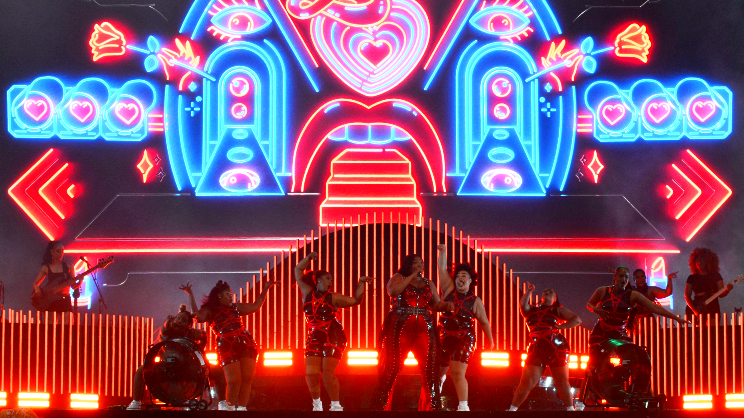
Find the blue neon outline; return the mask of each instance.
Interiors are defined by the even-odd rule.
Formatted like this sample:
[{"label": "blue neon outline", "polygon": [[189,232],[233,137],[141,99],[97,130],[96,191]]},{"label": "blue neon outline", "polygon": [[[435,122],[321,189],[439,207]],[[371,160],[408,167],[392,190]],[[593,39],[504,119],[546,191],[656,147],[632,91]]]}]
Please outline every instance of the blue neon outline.
[{"label": "blue neon outline", "polygon": [[559,95],[559,109],[558,113],[560,116],[559,118],[558,137],[555,155],[552,167],[546,183],[546,189],[550,186],[558,161],[558,157],[560,153],[561,144],[562,140],[563,129],[563,120],[564,116],[563,109],[563,95]]},{"label": "blue neon outline", "polygon": [[444,62],[450,50],[454,44],[463,28],[467,25],[468,19],[479,0],[471,0],[473,3],[465,14],[460,23],[460,26],[455,33],[451,40],[448,41],[448,45],[431,74],[429,78],[424,87],[424,91],[427,91],[431,83],[438,72],[440,68]]},{"label": "blue neon outline", "polygon": [[[182,188],[176,168],[177,163],[176,163],[172,153],[172,147],[171,143],[173,140],[171,130],[169,125],[170,119],[168,114],[170,109],[166,104],[170,103],[169,98],[170,92],[172,88],[170,85],[166,84],[164,94],[164,106],[163,110],[164,114],[164,133],[166,145],[166,151],[169,161],[172,174],[178,191],[182,191]],[[178,118],[178,109],[175,116],[174,114],[174,120],[180,125]]]},{"label": "blue neon outline", "polygon": [[[179,130],[179,141],[180,143],[187,174],[190,183],[192,188],[196,188],[197,181],[193,178],[197,176],[201,177],[204,167],[201,167],[201,172],[192,174],[190,168],[192,163],[189,163],[188,154],[186,151],[186,146],[183,141],[185,136],[183,132],[183,126],[186,122],[181,120],[181,109],[184,109],[183,102],[183,95],[179,94],[178,101],[178,108],[179,122],[178,126]],[[206,110],[202,104],[202,111]]]},{"label": "blue neon outline", "polygon": [[536,9],[530,0],[525,0],[530,7],[533,11],[536,18],[537,18],[538,22],[544,33],[545,37],[549,42],[551,39],[546,27],[543,22],[540,16],[540,12]]},{"label": "blue neon outline", "polygon": [[[459,108],[459,88],[457,88],[457,84],[459,84],[459,75],[462,61],[464,57],[468,55],[468,51],[478,42],[475,40],[469,44],[461,54],[456,67],[456,77],[455,100],[456,105],[455,114],[455,130],[456,134],[455,143],[455,173],[451,175],[463,176],[466,174],[460,171],[460,147],[459,132],[461,128],[461,125],[459,121],[460,113],[457,109]],[[464,125],[461,129],[465,129]]]},{"label": "blue neon outline", "polygon": [[[273,20],[270,16],[258,8],[246,4],[244,5],[232,5],[225,8],[211,17],[210,22],[221,30],[240,37],[260,32],[268,28]],[[264,19],[264,23],[259,27],[249,31],[242,31],[238,32],[229,30],[217,24],[214,20],[218,18],[222,18],[226,15],[238,12],[236,11],[232,11],[233,8],[240,9],[239,11],[246,10]]]},{"label": "blue neon outline", "polygon": [[[109,101],[101,112],[102,116],[101,135],[106,141],[124,141],[128,142],[141,141],[148,136],[148,132],[147,119],[149,114],[155,106],[157,102],[157,91],[151,82],[143,79],[134,79],[126,82],[110,96]],[[108,122],[107,114],[122,96],[127,96],[136,102],[141,107],[142,111],[141,119],[138,125],[126,130],[113,128]],[[152,101],[149,107],[145,108],[139,98],[121,92],[131,84],[136,85],[142,83],[150,89],[152,93]],[[106,133],[104,128],[111,130],[115,134]]]},{"label": "blue neon outline", "polygon": [[[284,122],[279,124],[281,132],[280,136],[281,140],[281,171],[276,175],[292,175],[286,171],[287,157],[287,126],[289,118],[285,117]],[[286,77],[287,71],[281,55],[275,46],[268,40],[264,38],[264,43],[268,45],[272,49],[276,56],[281,68],[281,72],[285,78],[283,82],[286,84]],[[287,115],[287,88],[286,85],[282,89],[282,93],[281,115]],[[273,164],[271,169],[275,169]]]},{"label": "blue neon outline", "polygon": [[[204,22],[204,18],[208,15],[208,11],[211,6],[218,0],[211,0],[207,5],[207,6],[202,9],[202,13],[195,26],[192,32],[191,37],[192,40],[197,40],[197,32],[202,26]],[[206,33],[206,29],[205,31],[203,27],[201,34]]]},{"label": "blue neon outline", "polygon": [[409,112],[412,112],[413,109],[411,107],[401,103],[397,102],[393,102],[392,106],[395,107],[403,109]]},{"label": "blue neon outline", "polygon": [[284,16],[280,18],[277,13],[273,9],[269,0],[264,0],[264,2],[284,37],[286,42],[288,43],[305,74],[316,93],[320,91],[318,84],[311,74],[308,63],[306,63],[307,57],[303,57],[295,45],[296,40],[291,40],[289,33],[284,26],[288,23],[282,20]]},{"label": "blue neon outline", "polygon": [[[487,35],[506,36],[512,35],[521,32],[524,28],[528,27],[531,21],[524,13],[512,7],[501,5],[492,5],[478,11],[468,19],[468,23],[476,29]],[[475,21],[486,15],[502,10],[509,11],[507,12],[523,19],[524,23],[516,29],[512,29],[511,31],[502,33],[495,31],[490,31],[476,24]],[[519,12],[519,15],[515,14]]]},{"label": "blue neon outline", "polygon": [[[540,0],[543,4],[543,6],[548,12],[555,26],[555,28],[559,35],[562,35],[562,30],[552,10],[551,6],[547,4],[546,0]],[[530,0],[527,0],[528,3],[530,3]],[[532,6],[532,4],[529,5]]]},{"label": "blue neon outline", "polygon": [[[566,171],[559,191],[563,191],[570,171],[571,163],[573,156],[573,152],[575,147],[577,127],[577,119],[576,115],[577,111],[577,106],[574,106],[574,115],[572,116],[573,126],[571,138],[571,144],[569,157],[567,161],[566,167]],[[576,87],[572,85],[572,97],[575,104],[576,101]]]},{"label": "blue neon outline", "polygon": [[[196,17],[201,17],[206,9],[211,3],[212,0],[194,0],[187,13],[185,17],[179,30],[179,33],[184,33],[187,29],[187,27],[191,25],[191,21]],[[204,2],[208,3],[206,7],[199,5]],[[198,13],[201,12],[201,14]]]},{"label": "blue neon outline", "polygon": [[324,113],[328,113],[330,111],[338,107],[340,107],[340,103],[338,102],[333,104],[329,106],[328,106],[324,109]]}]

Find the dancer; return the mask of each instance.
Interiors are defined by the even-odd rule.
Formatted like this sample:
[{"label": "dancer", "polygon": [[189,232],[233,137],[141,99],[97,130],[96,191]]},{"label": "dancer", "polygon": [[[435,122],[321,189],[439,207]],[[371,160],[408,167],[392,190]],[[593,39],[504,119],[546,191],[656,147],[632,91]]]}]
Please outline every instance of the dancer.
[{"label": "dancer", "polygon": [[[662,289],[656,286],[649,286],[647,283],[647,278],[643,269],[636,269],[633,273],[633,277],[635,282],[635,286],[634,290],[646,297],[648,299],[655,303],[658,299],[662,299],[673,294],[673,279],[677,277],[677,272],[672,273],[667,276],[667,285],[665,289]],[[648,317],[653,317],[652,313],[641,307],[637,307],[633,316],[637,319]]]},{"label": "dancer", "polygon": [[208,322],[217,338],[217,350],[220,362],[224,371],[227,383],[226,391],[227,405],[226,410],[247,410],[247,405],[249,400],[252,380],[255,370],[258,353],[255,342],[251,334],[245,327],[241,317],[258,311],[264,303],[268,292],[276,283],[269,280],[265,285],[257,300],[251,303],[232,303],[233,294],[228,284],[219,280],[209,294],[202,300],[202,304],[197,314],[197,322]]},{"label": "dancer", "polygon": [[[717,298],[706,305],[705,300],[715,293],[724,288],[724,284],[723,279],[720,274],[719,260],[717,254],[708,248],[700,247],[696,247],[689,256],[689,267],[692,273],[687,280],[685,288],[685,300],[687,304],[686,311],[687,316],[707,314],[720,314],[720,305]],[[721,298],[727,296],[733,286],[730,282],[726,287],[726,290],[718,297]]]},{"label": "dancer", "polygon": [[[633,308],[639,306],[655,314],[670,318],[682,324],[688,323],[682,317],[674,314],[654,303],[639,293],[632,290],[629,281],[629,268],[621,266],[615,269],[612,286],[602,287],[597,289],[587,304],[587,309],[599,315],[599,318],[592,331],[589,338],[590,360],[586,373],[592,368],[592,361],[596,356],[593,352],[596,346],[609,338],[633,342],[627,331],[628,321]],[[588,374],[586,375],[579,399],[584,400],[587,395]],[[581,411],[584,407],[583,402],[577,402],[576,409]]]},{"label": "dancer", "polygon": [[347,339],[339,319],[339,309],[352,307],[361,304],[365,289],[365,285],[371,278],[366,276],[360,277],[355,289],[354,297],[348,297],[331,291],[333,284],[333,278],[327,271],[319,270],[304,273],[311,260],[316,260],[318,256],[317,252],[312,252],[298,263],[294,270],[294,276],[302,294],[303,306],[307,327],[305,350],[306,380],[313,401],[313,411],[323,411],[320,382],[321,377],[331,400],[330,411],[344,411],[340,404],[338,380],[335,375],[335,370],[346,347]]},{"label": "dancer", "polygon": [[422,380],[422,392],[418,410],[435,410],[440,408],[439,387],[437,377],[436,360],[438,336],[435,324],[434,311],[454,311],[453,302],[441,302],[435,284],[422,276],[424,265],[421,256],[412,254],[405,257],[399,270],[387,283],[386,289],[391,299],[391,308],[385,319],[378,344],[380,356],[380,362],[378,370],[378,385],[373,398],[373,409],[390,410],[392,390],[397,376],[409,351],[412,351],[418,363]]},{"label": "dancer", "polygon": [[569,345],[565,338],[558,330],[572,328],[581,324],[581,319],[575,314],[561,305],[556,292],[552,289],[547,289],[543,291],[539,305],[535,306],[529,303],[535,286],[527,282],[527,291],[522,297],[520,301],[521,314],[526,320],[529,330],[530,345],[519,385],[515,392],[509,411],[516,411],[537,383],[545,370],[549,365],[556,390],[567,409],[573,412],[574,408],[568,378],[569,371],[568,364],[570,349]]},{"label": "dancer", "polygon": [[[179,338],[184,338],[192,340],[203,349],[206,345],[207,341],[207,336],[205,331],[193,328],[192,327],[195,314],[186,310],[186,305],[181,305],[178,315],[169,315],[164,322],[160,336],[160,340],[164,341]],[[221,367],[209,363],[210,386],[214,386],[218,401],[218,410],[225,410],[227,405],[225,398],[225,377]],[[126,410],[142,410],[142,405],[141,401],[143,397],[145,386],[143,375],[144,365],[138,368],[134,376],[132,394],[133,399]],[[191,292],[191,285],[188,281],[187,284],[179,287],[179,289],[184,290],[189,294],[191,301],[191,308],[194,313],[197,309],[196,303]]]},{"label": "dancer", "polygon": [[449,276],[447,258],[446,245],[438,245],[438,267],[441,297],[446,302],[452,302],[455,310],[451,313],[443,313],[439,319],[440,348],[438,353],[440,392],[448,371],[455,385],[459,401],[457,411],[469,411],[468,398],[468,384],[465,375],[470,357],[473,352],[476,340],[475,322],[477,318],[489,342],[489,349],[494,349],[494,343],[491,329],[484,305],[481,299],[475,295],[473,289],[478,283],[478,273],[467,263],[457,264],[454,269],[454,279]]}]

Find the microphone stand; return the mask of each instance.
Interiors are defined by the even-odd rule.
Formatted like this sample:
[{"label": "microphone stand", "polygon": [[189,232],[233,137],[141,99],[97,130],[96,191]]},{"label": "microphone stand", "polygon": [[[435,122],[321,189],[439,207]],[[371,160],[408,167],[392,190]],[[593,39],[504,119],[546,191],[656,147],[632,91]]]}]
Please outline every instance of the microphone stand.
[{"label": "microphone stand", "polygon": [[[102,312],[102,306],[107,310],[108,308],[106,304],[102,294],[98,283],[97,280],[95,272],[93,272],[92,274],[91,272],[91,277],[95,285],[97,292],[99,296],[99,312],[97,313],[101,314]],[[92,267],[88,261],[83,257],[80,258],[85,262],[89,269]]]}]

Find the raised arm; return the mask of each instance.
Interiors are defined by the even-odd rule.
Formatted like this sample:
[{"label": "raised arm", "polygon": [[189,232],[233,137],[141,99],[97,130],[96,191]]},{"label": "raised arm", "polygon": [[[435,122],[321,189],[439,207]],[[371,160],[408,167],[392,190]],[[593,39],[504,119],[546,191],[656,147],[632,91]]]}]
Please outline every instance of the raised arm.
[{"label": "raised arm", "polygon": [[477,320],[480,324],[489,342],[489,349],[493,351],[494,345],[495,346],[490,325],[483,302],[478,296],[476,299],[474,305],[474,315]]},{"label": "raised arm", "polygon": [[304,300],[307,295],[313,292],[312,286],[306,283],[302,279],[304,273],[311,260],[315,260],[319,257],[317,252],[312,252],[306,256],[308,257],[303,258],[294,269],[294,277],[301,292]]},{"label": "raised arm", "polygon": [[667,276],[667,285],[665,289],[660,288],[655,286],[649,286],[649,292],[657,299],[662,299],[669,296],[673,294],[673,281],[677,276],[677,272],[673,272]]},{"label": "raised arm", "polygon": [[601,317],[607,316],[609,313],[600,307],[598,305],[601,300],[604,296],[607,290],[605,287],[599,287],[595,292],[588,302],[587,305],[587,309],[591,312],[598,314]]},{"label": "raised arm", "polygon": [[[401,294],[410,283],[412,279],[416,277],[421,273],[421,269],[417,266],[409,276],[405,277],[401,274],[397,273],[391,277],[387,283],[386,289],[390,297],[392,298],[396,297]],[[434,292],[436,295],[436,290]]]},{"label": "raised arm", "polygon": [[259,310],[266,300],[266,296],[269,292],[269,288],[270,289],[276,285],[276,281],[270,280],[265,284],[263,289],[256,299],[252,302],[248,303],[236,303],[235,306],[237,308],[241,315],[249,315]]},{"label": "raised arm", "polygon": [[653,302],[641,294],[635,291],[633,291],[630,298],[631,304],[639,305],[649,311],[655,314],[670,318],[682,324],[688,323],[681,316],[673,314],[674,313],[668,311],[660,305]]},{"label": "raised arm", "polygon": [[530,300],[532,294],[536,287],[528,282],[527,283],[527,291],[520,299],[520,306],[521,314],[526,317],[529,313],[530,309],[531,309]]},{"label": "raised arm", "polygon": [[372,278],[367,276],[359,277],[359,280],[355,288],[354,297],[345,296],[337,293],[332,293],[332,302],[335,308],[347,308],[355,306],[361,304],[365,291],[366,286],[365,286],[368,281],[373,280]]},{"label": "raised arm", "polygon": [[189,281],[184,285],[180,285],[178,289],[183,290],[188,294],[191,311],[192,313],[196,313],[198,314],[199,309],[196,302],[192,289],[192,283],[191,285]]},{"label": "raised arm", "polygon": [[581,318],[577,315],[569,310],[563,307],[558,307],[558,314],[559,318],[567,322],[561,324],[556,326],[557,329],[568,329],[580,325],[582,322]]},{"label": "raised arm", "polygon": [[440,284],[440,289],[442,298],[446,298],[449,294],[454,288],[454,283],[448,271],[447,250],[445,244],[441,244],[437,246],[438,254],[437,264],[438,268],[438,272]]}]

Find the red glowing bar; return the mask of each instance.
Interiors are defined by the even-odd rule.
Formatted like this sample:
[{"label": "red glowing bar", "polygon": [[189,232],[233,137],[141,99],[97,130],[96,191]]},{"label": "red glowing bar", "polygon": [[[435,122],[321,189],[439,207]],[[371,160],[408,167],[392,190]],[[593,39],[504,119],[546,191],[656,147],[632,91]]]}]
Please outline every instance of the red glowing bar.
[{"label": "red glowing bar", "polygon": [[655,254],[679,254],[680,250],[662,240],[606,239],[572,239],[550,238],[495,238],[477,237],[483,248],[483,251],[509,253],[601,253],[624,254],[642,253]]},{"label": "red glowing bar", "polygon": [[685,395],[683,398],[683,409],[712,409],[712,395]]},{"label": "red glowing bar", "polygon": [[156,238],[126,239],[77,240],[65,248],[66,253],[74,254],[123,253],[275,253],[287,249],[296,238],[284,238],[280,237],[272,238],[227,238],[215,239],[196,237],[192,238],[174,238],[160,239]]}]

